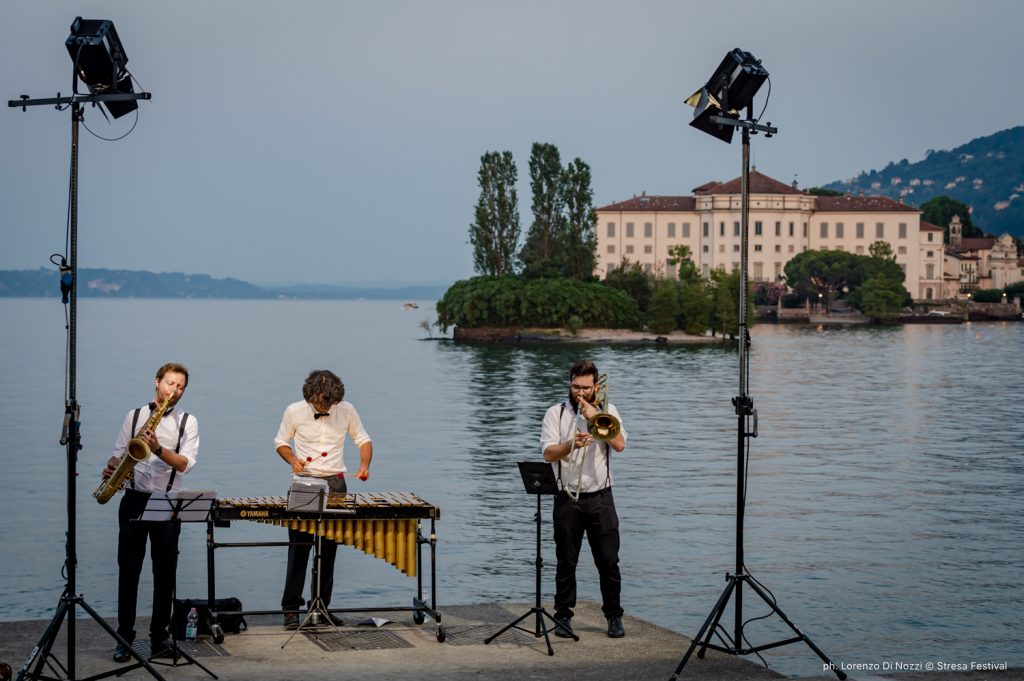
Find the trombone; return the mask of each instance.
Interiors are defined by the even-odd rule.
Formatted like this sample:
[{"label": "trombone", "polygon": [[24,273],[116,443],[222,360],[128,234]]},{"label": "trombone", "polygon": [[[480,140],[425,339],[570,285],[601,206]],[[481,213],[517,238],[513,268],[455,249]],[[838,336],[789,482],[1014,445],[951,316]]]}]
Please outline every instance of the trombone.
[{"label": "trombone", "polygon": [[[608,412],[608,379],[607,374],[601,374],[597,380],[593,404],[599,409],[599,413],[587,420],[586,431],[596,439],[606,441],[613,439],[621,432],[621,425],[619,420]],[[570,493],[572,500],[578,501],[581,489],[582,478],[586,457],[586,448],[580,461],[580,469],[575,494]],[[569,456],[573,454],[577,449],[575,445],[577,435],[581,432],[579,428],[579,413],[574,417],[574,424],[571,439],[573,444]]]}]

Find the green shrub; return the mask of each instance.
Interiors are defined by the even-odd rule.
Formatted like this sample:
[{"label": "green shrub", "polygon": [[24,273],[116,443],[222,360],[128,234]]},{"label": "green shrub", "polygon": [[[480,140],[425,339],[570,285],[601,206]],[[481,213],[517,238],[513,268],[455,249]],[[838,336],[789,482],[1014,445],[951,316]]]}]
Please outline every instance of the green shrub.
[{"label": "green shrub", "polygon": [[973,292],[972,297],[972,301],[980,303],[997,303],[1002,302],[1003,289],[982,289]]},{"label": "green shrub", "polygon": [[579,328],[586,326],[610,328],[636,328],[639,316],[636,302],[624,292],[595,283],[586,283],[569,279],[538,279],[526,280],[512,276],[493,277],[481,276],[456,282],[446,292],[437,305],[438,325],[443,331],[454,325],[468,328],[492,326],[498,327]]}]

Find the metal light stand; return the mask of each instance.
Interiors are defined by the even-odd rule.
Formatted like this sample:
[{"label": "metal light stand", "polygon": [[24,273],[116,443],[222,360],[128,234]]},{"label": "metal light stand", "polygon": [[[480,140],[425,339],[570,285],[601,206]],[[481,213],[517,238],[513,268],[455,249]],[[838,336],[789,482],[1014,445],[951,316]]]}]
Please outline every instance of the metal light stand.
[{"label": "metal light stand", "polygon": [[[707,648],[733,655],[745,655],[802,641],[806,643],[841,681],[847,676],[786,616],[775,601],[758,582],[746,573],[744,561],[745,466],[748,438],[757,436],[757,416],[749,390],[748,370],[750,341],[747,309],[749,206],[750,134],[763,131],[768,138],[778,131],[770,125],[760,125],[753,120],[752,106],[747,106],[746,120],[722,116],[711,116],[710,121],[717,124],[738,127],[742,129],[741,222],[741,254],[739,296],[739,395],[732,400],[737,417],[737,491],[735,573],[726,575],[726,587],[690,645],[669,681],[677,681],[695,649],[699,646],[697,657],[703,658]],[[757,646],[744,647],[743,624],[743,584],[748,585],[797,636]],[[734,629],[732,637],[719,623],[726,610],[730,596],[734,596]],[[718,637],[721,645],[710,642],[713,634]]]},{"label": "metal light stand", "polygon": [[[62,291],[65,303],[69,303],[68,330],[68,390],[60,444],[66,445],[67,467],[67,531],[65,565],[67,580],[52,620],[17,676],[18,681],[25,679],[60,679],[44,675],[44,665],[55,673],[64,673],[69,681],[76,679],[76,606],[80,606],[118,643],[124,645],[145,669],[155,678],[163,681],[163,677],[146,661],[100,616],[89,606],[82,595],[76,593],[76,475],[77,453],[81,449],[80,432],[80,406],[76,397],[77,297],[77,216],[79,124],[83,117],[83,104],[151,99],[150,93],[59,96],[55,98],[31,99],[26,95],[8,102],[8,107],[20,107],[25,111],[29,106],[52,105],[58,110],[66,106],[71,110],[71,163],[69,220],[70,228],[70,265],[62,264]],[[51,651],[66,617],[67,623],[67,666],[62,665]],[[81,681],[103,677],[91,676]]]}]

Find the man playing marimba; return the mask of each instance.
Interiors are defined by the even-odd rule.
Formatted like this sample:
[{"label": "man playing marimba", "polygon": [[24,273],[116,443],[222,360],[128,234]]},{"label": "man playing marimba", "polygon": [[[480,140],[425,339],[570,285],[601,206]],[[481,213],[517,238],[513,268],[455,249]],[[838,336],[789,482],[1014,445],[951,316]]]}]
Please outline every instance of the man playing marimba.
[{"label": "man playing marimba", "polygon": [[[343,457],[346,433],[360,450],[360,463],[356,477],[367,481],[372,457],[372,443],[354,406],[343,399],[345,392],[344,385],[338,376],[328,370],[317,370],[310,373],[303,386],[304,400],[290,404],[285,410],[275,442],[276,451],[291,468],[294,477],[309,476],[326,480],[331,494],[344,494],[347,490],[345,476],[346,468]],[[309,534],[289,528],[289,546],[286,579],[281,603],[284,614],[284,628],[295,629],[299,626],[298,610],[302,607],[305,575],[311,547]],[[337,544],[324,538],[321,545],[320,597],[325,607],[329,607],[333,587],[334,567]],[[338,627],[344,624],[340,618],[329,613],[330,621]],[[314,564],[312,588],[318,583]],[[295,546],[296,541],[307,545]]]}]

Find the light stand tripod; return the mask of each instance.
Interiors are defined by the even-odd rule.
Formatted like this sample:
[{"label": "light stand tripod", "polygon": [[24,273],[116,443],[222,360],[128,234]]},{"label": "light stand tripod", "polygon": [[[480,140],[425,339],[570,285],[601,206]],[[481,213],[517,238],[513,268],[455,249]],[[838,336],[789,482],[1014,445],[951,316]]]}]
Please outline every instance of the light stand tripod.
[{"label": "light stand tripod", "polygon": [[[679,679],[695,648],[699,645],[698,657],[703,658],[707,648],[734,655],[744,655],[803,641],[832,669],[841,681],[847,676],[785,615],[776,602],[757,581],[747,574],[744,562],[744,543],[743,528],[746,492],[746,466],[749,437],[757,437],[757,416],[749,390],[748,372],[750,339],[748,330],[747,285],[749,198],[750,134],[759,131],[771,136],[778,130],[770,125],[759,125],[753,120],[752,105],[747,105],[746,121],[724,116],[711,116],[710,121],[718,125],[740,127],[742,131],[741,222],[741,256],[739,292],[739,395],[732,400],[737,417],[737,493],[735,574],[728,574],[726,587],[690,645],[669,681]],[[797,636],[791,638],[757,646],[744,647],[743,620],[743,584],[748,585]],[[731,637],[719,623],[727,607],[730,596],[734,596],[734,630]],[[712,635],[716,635],[723,645],[711,643]],[[753,428],[748,430],[750,420]]]},{"label": "light stand tripod", "polygon": [[[79,125],[84,116],[83,103],[125,102],[152,98],[148,92],[127,94],[81,95],[43,99],[30,99],[25,94],[18,100],[8,100],[8,106],[26,109],[30,106],[52,105],[58,109],[67,106],[71,113],[71,162],[69,200],[69,222],[70,264],[61,261],[61,288],[65,304],[69,304],[68,321],[67,397],[60,444],[66,446],[67,530],[65,565],[67,580],[52,620],[20,671],[16,679],[50,679],[42,674],[44,665],[55,671],[58,666],[70,681],[76,678],[76,606],[80,606],[117,642],[131,650],[131,644],[123,638],[89,606],[82,595],[76,593],[76,474],[77,453],[81,449],[80,432],[80,407],[76,396],[77,300],[77,220]],[[66,667],[53,655],[52,648],[66,617],[67,623],[67,662]],[[133,655],[152,676],[162,681],[163,677],[152,666],[133,651]]]},{"label": "light stand tripod", "polygon": [[[570,635],[577,642],[580,638],[561,624],[543,607],[541,599],[541,575],[543,562],[541,554],[541,495],[554,495],[560,492],[550,463],[528,461],[518,463],[526,492],[537,496],[537,508],[535,516],[536,530],[535,587],[535,603],[532,608],[491,636],[485,639],[483,643],[488,644],[509,629],[514,628],[531,634],[535,637],[544,636],[549,657],[554,654],[549,635],[550,631],[561,629]],[[535,626],[533,632],[517,625],[531,615],[536,615]],[[556,626],[550,627],[544,619],[546,617]]]}]

